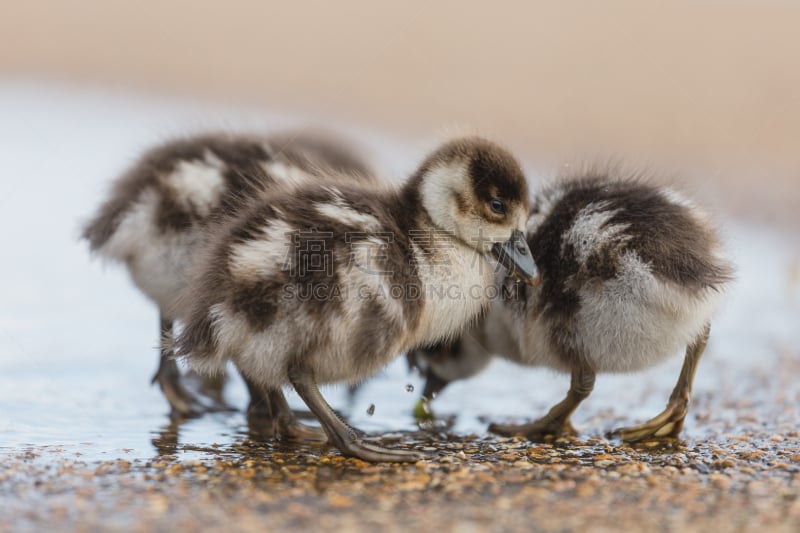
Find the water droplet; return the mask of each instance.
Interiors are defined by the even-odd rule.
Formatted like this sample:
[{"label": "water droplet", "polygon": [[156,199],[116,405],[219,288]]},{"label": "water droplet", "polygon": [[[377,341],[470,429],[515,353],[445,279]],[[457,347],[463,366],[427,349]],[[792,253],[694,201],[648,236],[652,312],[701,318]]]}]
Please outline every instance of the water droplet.
[{"label": "water droplet", "polygon": [[367,415],[371,416],[374,414],[375,410],[375,404],[370,404],[370,405],[366,411]]},{"label": "water droplet", "polygon": [[405,387],[406,392],[410,393],[414,391],[414,386],[411,384],[407,384]]}]

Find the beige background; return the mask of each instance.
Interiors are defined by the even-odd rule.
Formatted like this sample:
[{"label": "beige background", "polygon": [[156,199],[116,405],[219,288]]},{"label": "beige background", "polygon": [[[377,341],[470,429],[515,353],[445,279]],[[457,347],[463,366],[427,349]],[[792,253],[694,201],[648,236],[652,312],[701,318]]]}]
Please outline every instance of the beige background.
[{"label": "beige background", "polygon": [[686,176],[705,198],[718,198],[728,209],[794,225],[800,220],[800,4],[791,1],[557,2],[390,2],[359,0],[274,2],[257,0],[125,2],[110,0],[3,1],[0,19],[0,77],[7,80],[28,79],[88,83],[105,87],[164,92],[226,102],[245,103],[373,126],[404,135],[427,136],[445,126],[472,126],[503,141],[547,172],[568,161],[608,158],[650,163]]}]

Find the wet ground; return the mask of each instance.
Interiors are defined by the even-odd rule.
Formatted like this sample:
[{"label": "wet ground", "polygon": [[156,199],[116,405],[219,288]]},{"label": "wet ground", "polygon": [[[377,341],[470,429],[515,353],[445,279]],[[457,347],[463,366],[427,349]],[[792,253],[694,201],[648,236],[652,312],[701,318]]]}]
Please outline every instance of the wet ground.
[{"label": "wet ground", "polygon": [[[4,149],[0,201],[0,284],[0,530],[284,530],[305,528],[382,530],[573,529],[673,531],[800,530],[800,252],[797,237],[785,229],[719,216],[740,277],[712,329],[711,342],[699,368],[693,401],[681,441],[631,448],[603,437],[609,429],[647,419],[661,410],[679,373],[680,356],[642,374],[599,377],[596,391],[574,416],[580,439],[541,444],[492,437],[485,432],[488,421],[533,418],[564,396],[569,378],[496,361],[483,375],[448,388],[433,404],[436,412],[454,422],[446,433],[420,432],[410,415],[422,383],[399,360],[369,382],[351,399],[341,386],[322,391],[353,423],[385,444],[426,451],[430,458],[411,465],[373,465],[342,457],[333,449],[274,442],[238,412],[172,424],[158,390],[148,384],[156,365],[157,321],[155,311],[131,286],[121,271],[91,262],[77,238],[79,223],[93,210],[108,182],[144,147],[161,138],[200,127],[291,123],[284,118],[232,111],[199,113],[196,107],[133,100],[122,102],[85,94],[0,89],[0,144]],[[226,395],[236,407],[247,403],[243,385],[233,377]],[[408,162],[388,157],[389,164],[402,169]]]},{"label": "wet ground", "polygon": [[800,524],[800,501],[797,483],[800,472],[800,449],[796,425],[785,425],[775,433],[740,430],[704,439],[630,448],[598,438],[542,444],[472,435],[436,435],[409,433],[384,436],[381,442],[427,451],[431,458],[412,465],[370,464],[332,454],[323,449],[265,443],[243,435],[231,445],[174,446],[173,435],[161,434],[157,443],[162,454],[148,458],[127,458],[123,450],[115,460],[86,461],[77,450],[53,446],[17,450],[3,459],[0,488],[4,511],[0,521],[1,530],[77,529],[274,531],[279,530],[414,530],[429,531],[514,530],[775,531],[795,532]]}]

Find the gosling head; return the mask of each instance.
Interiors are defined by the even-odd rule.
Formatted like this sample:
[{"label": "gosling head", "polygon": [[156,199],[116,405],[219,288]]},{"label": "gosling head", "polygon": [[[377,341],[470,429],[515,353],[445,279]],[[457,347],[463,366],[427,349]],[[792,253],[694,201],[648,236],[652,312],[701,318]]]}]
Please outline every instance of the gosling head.
[{"label": "gosling head", "polygon": [[435,225],[481,253],[498,261],[517,277],[532,282],[538,279],[538,271],[524,235],[528,209],[528,192],[527,183],[519,164],[511,154],[499,145],[479,137],[467,137],[453,140],[443,145],[426,159],[415,177],[420,191],[422,205]]}]

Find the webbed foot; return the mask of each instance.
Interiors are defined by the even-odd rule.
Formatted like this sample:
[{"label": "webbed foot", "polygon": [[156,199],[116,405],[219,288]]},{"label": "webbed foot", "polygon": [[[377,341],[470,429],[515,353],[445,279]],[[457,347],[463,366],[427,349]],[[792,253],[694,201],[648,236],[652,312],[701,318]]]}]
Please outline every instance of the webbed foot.
[{"label": "webbed foot", "polygon": [[611,436],[619,436],[623,441],[630,442],[635,442],[648,439],[669,438],[674,438],[678,436],[683,428],[684,422],[688,409],[688,397],[686,401],[670,402],[665,410],[655,417],[641,424],[633,426],[620,428],[616,429],[611,432]]}]

